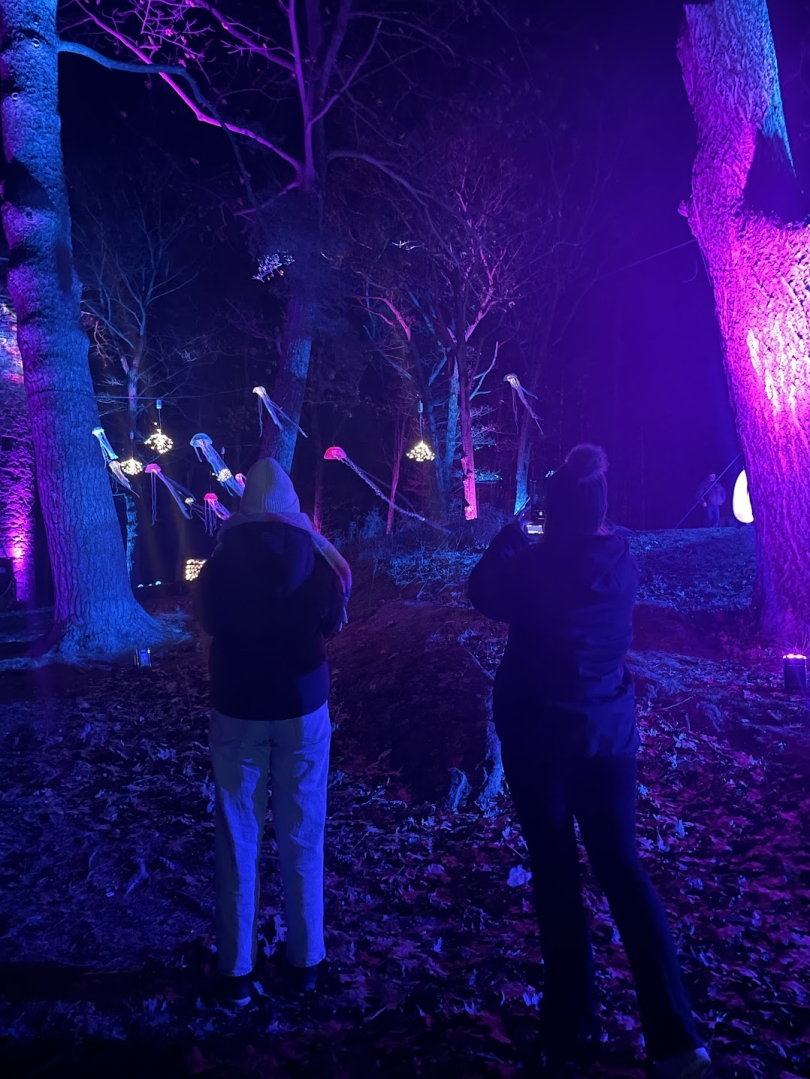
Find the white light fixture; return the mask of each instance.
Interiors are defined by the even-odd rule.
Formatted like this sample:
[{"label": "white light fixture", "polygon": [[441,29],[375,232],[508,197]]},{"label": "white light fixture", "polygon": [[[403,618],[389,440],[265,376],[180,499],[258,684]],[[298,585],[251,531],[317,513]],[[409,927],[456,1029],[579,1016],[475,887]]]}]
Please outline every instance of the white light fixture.
[{"label": "white light fixture", "polygon": [[122,471],[128,475],[134,476],[142,472],[144,467],[143,463],[133,456],[124,460],[120,461],[120,467]]},{"label": "white light fixture", "polygon": [[749,494],[747,478],[745,471],[741,471],[735,482],[732,499],[732,508],[734,516],[740,523],[749,524],[753,523],[754,519]]},{"label": "white light fixture", "polygon": [[431,448],[424,440],[420,440],[407,452],[406,456],[410,459],[419,463],[431,461],[435,459],[435,454]]}]

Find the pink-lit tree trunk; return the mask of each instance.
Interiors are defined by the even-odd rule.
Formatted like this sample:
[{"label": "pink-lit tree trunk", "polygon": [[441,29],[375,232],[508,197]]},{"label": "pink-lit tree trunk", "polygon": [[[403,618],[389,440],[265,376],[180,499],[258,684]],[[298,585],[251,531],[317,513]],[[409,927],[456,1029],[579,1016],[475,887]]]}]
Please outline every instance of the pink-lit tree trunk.
[{"label": "pink-lit tree trunk", "polygon": [[[0,558],[9,558],[13,566],[16,598],[20,603],[29,604],[35,599],[35,473],[30,420],[23,379],[23,369],[17,341],[16,318],[7,302],[0,302]],[[10,597],[0,596],[0,605]]]},{"label": "pink-lit tree trunk", "polygon": [[713,285],[725,354],[725,364],[747,468],[755,520],[764,628],[786,646],[798,647],[806,641],[810,619],[810,359],[810,293],[806,282],[810,263],[810,232],[807,227],[749,208],[744,195],[756,154],[765,150],[791,161],[780,91],[776,55],[765,0],[716,0],[709,4],[686,4],[686,25],[678,48],[686,87],[698,126],[698,151],[694,166],[692,199],[685,213],[704,254]]},{"label": "pink-lit tree trunk", "polygon": [[92,430],[100,422],[88,362],[88,342],[80,323],[80,287],[73,265],[70,216],[61,153],[57,79],[59,44],[56,31],[57,0],[4,0],[0,7],[0,84],[3,142],[7,165],[3,193],[2,218],[9,249],[8,287],[17,313],[18,334],[35,451],[37,479],[55,585],[55,621],[61,657],[71,660],[89,654],[108,655],[163,639],[163,630],[136,602],[129,584],[123,544],[107,472]]}]

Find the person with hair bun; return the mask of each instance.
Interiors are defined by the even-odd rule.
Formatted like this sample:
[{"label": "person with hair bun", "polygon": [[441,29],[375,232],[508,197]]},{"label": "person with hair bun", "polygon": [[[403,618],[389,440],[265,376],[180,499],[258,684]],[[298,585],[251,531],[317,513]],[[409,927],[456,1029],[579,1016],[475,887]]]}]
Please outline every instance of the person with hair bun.
[{"label": "person with hair bun", "polygon": [[579,444],[547,482],[545,534],[535,543],[524,533],[522,515],[497,535],[469,578],[469,594],[474,607],[489,617],[509,623],[509,637],[494,685],[493,715],[501,742],[505,774],[529,853],[544,963],[544,989],[541,1013],[543,1053],[548,1074],[562,1073],[587,1058],[597,1041],[594,963],[581,888],[575,820],[592,868],[606,895],[633,972],[645,1043],[654,1074],[662,1079],[700,1079],[712,1066],[695,1024],[665,911],[638,857],[635,834],[636,754],[640,743],[635,721],[633,681],[624,661],[631,641],[638,572],[626,539],[606,528],[607,458],[601,447]]}]

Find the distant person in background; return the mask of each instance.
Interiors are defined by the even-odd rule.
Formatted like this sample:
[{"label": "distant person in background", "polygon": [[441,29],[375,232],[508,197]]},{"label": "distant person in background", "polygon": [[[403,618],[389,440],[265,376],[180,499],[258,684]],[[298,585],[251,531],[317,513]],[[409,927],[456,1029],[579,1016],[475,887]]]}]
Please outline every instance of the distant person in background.
[{"label": "distant person in background", "polygon": [[700,504],[702,512],[702,522],[704,527],[717,528],[720,524],[721,507],[725,504],[727,497],[725,489],[719,481],[715,473],[710,473],[700,484],[696,493],[696,499]]},{"label": "distant person in background", "polygon": [[272,792],[272,812],[286,910],[288,959],[296,988],[303,992],[315,989],[318,968],[325,956],[323,920],[323,852],[331,726],[328,708],[329,674],[324,640],[342,628],[352,580],[348,565],[331,544],[313,530],[288,475],[274,459],[260,459],[249,471],[239,511],[221,527],[219,544],[201,571],[194,591],[198,620],[212,637],[209,664],[212,708],[209,741],[216,789],[215,866],[217,954],[222,983],[218,995],[219,1002],[238,1007],[250,1003],[252,974],[256,961],[260,881],[259,862],[267,805],[268,775]]},{"label": "distant person in background", "polygon": [[631,640],[638,571],[626,539],[605,528],[607,494],[605,453],[598,446],[576,446],[548,482],[545,535],[531,543],[518,519],[497,535],[468,580],[471,603],[485,615],[510,624],[507,646],[495,680],[492,712],[501,741],[505,774],[529,853],[544,963],[544,989],[540,1016],[547,1075],[569,1074],[569,1065],[581,1065],[597,1040],[594,962],[582,895],[575,820],[595,875],[605,892],[632,968],[647,1051],[658,1079],[700,1079],[711,1065],[694,1021],[664,909],[639,860],[635,839],[637,734],[632,679],[624,662]]}]

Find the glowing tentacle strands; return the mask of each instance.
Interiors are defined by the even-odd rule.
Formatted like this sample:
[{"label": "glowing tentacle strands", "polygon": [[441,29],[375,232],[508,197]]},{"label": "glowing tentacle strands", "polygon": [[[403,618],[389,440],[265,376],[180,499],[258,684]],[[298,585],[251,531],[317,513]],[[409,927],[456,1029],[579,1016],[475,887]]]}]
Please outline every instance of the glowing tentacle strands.
[{"label": "glowing tentacle strands", "polygon": [[208,462],[217,480],[232,494],[241,497],[244,491],[244,484],[238,480],[227,466],[223,458],[215,449],[211,437],[204,433],[197,433],[190,441],[190,445],[194,448],[200,461],[204,457]]}]

